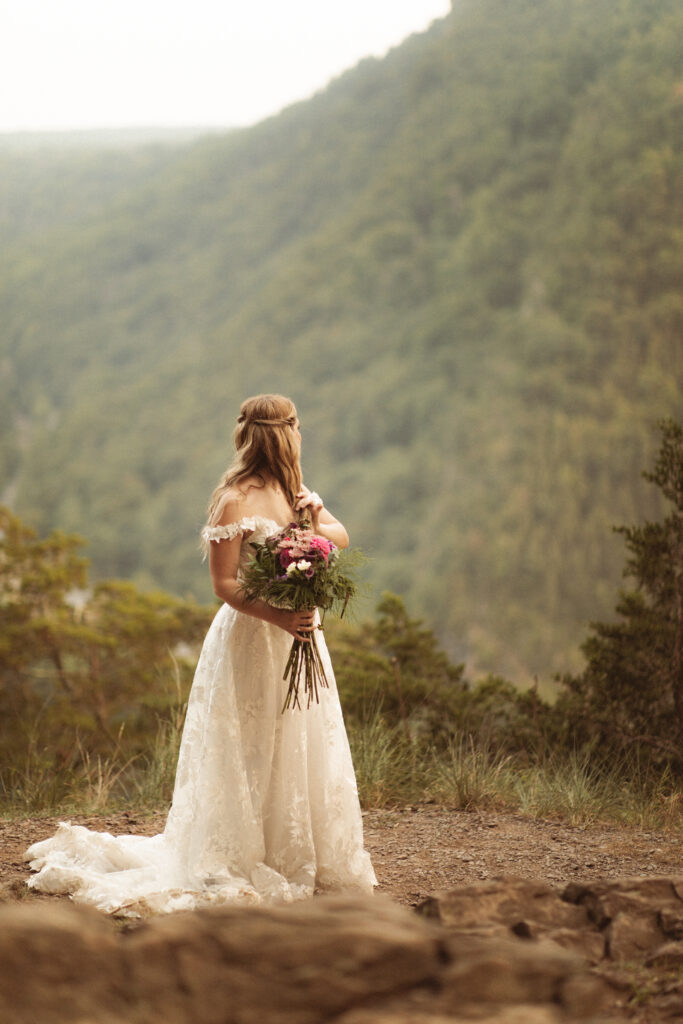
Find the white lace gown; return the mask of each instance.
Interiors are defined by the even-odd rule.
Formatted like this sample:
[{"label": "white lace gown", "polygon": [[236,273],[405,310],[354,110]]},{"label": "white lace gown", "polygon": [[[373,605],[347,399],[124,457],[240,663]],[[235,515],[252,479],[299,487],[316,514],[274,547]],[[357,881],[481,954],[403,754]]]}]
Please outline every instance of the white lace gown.
[{"label": "white lace gown", "polygon": [[[364,850],[361,814],[352,762],[332,668],[322,632],[316,636],[330,686],[320,690],[320,704],[281,714],[287,686],[282,677],[292,639],[284,630],[223,605],[216,615],[204,641],[191,690],[179,756],[172,804],[163,833],[155,836],[113,836],[63,822],[54,836],[32,845],[25,855],[35,873],[27,884],[45,893],[70,893],[73,898],[111,913],[135,916],[224,903],[252,904],[285,902],[310,897],[317,890],[357,890],[371,892],[376,880],[368,852]],[[241,560],[249,558],[248,540],[260,541],[281,528],[275,521],[251,516],[227,526],[209,528],[208,538],[214,542],[242,535]]]}]

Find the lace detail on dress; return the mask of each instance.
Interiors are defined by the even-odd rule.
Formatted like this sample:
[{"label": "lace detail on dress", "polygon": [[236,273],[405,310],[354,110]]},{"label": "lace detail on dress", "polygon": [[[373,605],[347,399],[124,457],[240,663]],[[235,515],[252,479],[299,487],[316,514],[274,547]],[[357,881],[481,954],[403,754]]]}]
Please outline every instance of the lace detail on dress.
[{"label": "lace detail on dress", "polygon": [[[28,884],[47,893],[71,893],[76,900],[131,917],[221,903],[277,903],[310,897],[315,889],[334,890],[351,888],[371,892],[376,880],[368,853],[364,850],[362,819],[349,747],[330,659],[322,632],[317,641],[330,687],[321,691],[319,705],[281,715],[287,685],[282,677],[292,640],[284,630],[222,604],[203,643],[190,695],[178,762],[173,799],[164,832],[155,837],[114,836],[63,823],[55,835],[32,846],[24,855],[36,872]],[[251,538],[261,539],[283,528],[277,522],[255,515],[221,527],[211,527],[210,541],[241,535],[240,563],[249,559]]]},{"label": "lace detail on dress", "polygon": [[223,525],[211,526],[205,526],[201,532],[201,538],[208,543],[212,541],[218,542],[223,539],[232,540],[239,536],[243,536],[247,533],[252,533],[262,524],[272,525],[278,529],[282,528],[273,520],[259,516],[244,517],[237,521]]}]

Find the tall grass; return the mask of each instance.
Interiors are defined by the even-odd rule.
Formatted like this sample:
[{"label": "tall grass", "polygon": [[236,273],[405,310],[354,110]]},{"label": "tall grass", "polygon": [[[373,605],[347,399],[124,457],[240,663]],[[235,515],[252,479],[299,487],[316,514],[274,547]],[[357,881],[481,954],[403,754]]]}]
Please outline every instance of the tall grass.
[{"label": "tall grass", "polygon": [[152,748],[148,755],[142,759],[136,772],[131,779],[130,792],[131,802],[137,806],[160,808],[169,804],[172,798],[176,768],[185,714],[185,706],[179,705],[168,718],[159,720],[157,730]]},{"label": "tall grass", "polygon": [[462,810],[508,810],[531,817],[552,818],[578,824],[609,822],[646,828],[680,828],[683,823],[683,791],[669,772],[656,774],[633,758],[607,764],[596,751],[545,754],[532,761],[528,756],[502,754],[490,738],[462,734],[455,736],[444,750],[411,742],[402,729],[385,725],[378,710],[367,721],[350,728],[350,738],[362,803],[367,807],[392,806],[423,800]]},{"label": "tall grass", "polygon": [[72,750],[60,769],[56,771],[49,751],[41,751],[29,745],[24,764],[0,770],[0,817],[13,818],[34,814],[65,813],[96,814],[123,808],[156,809],[170,804],[183,719],[182,709],[165,719],[160,719],[152,747],[148,754],[124,760],[117,749],[109,758],[90,754],[79,739],[75,739]]},{"label": "tall grass", "polygon": [[127,758],[122,751],[123,726],[119,732],[114,749],[109,757],[91,754],[77,735],[68,754],[62,756],[62,765],[56,771],[53,751],[39,749],[33,737],[29,738],[24,764],[0,769],[0,817],[11,818],[38,813],[68,813],[93,814],[120,809],[158,809],[170,804],[186,708],[182,695],[181,675],[176,662],[170,698],[171,705],[165,716],[158,718],[155,736],[147,753]]},{"label": "tall grass", "polygon": [[68,775],[63,772],[57,772],[44,755],[42,758],[35,749],[29,747],[23,762],[20,766],[13,766],[0,769],[0,814],[4,817],[14,817],[59,808],[67,801],[70,788]]},{"label": "tall grass", "polygon": [[[361,803],[367,808],[396,806],[425,801],[460,810],[508,810],[532,817],[552,818],[576,824],[611,822],[646,828],[679,829],[683,824],[683,791],[669,772],[655,774],[635,759],[624,758],[620,763],[605,763],[595,751],[541,755],[537,759],[500,753],[490,738],[459,734],[444,748],[438,749],[414,738],[406,727],[388,725],[376,706],[360,722],[350,721],[348,731]],[[77,740],[61,771],[55,771],[50,757],[30,744],[23,765],[0,771],[0,816],[11,818],[38,813],[101,813],[121,808],[161,810],[170,804],[185,708],[179,704],[160,721],[152,747],[146,755],[134,759],[91,757]]]},{"label": "tall grass", "polygon": [[487,740],[477,746],[472,736],[460,735],[452,740],[444,752],[431,751],[429,790],[433,798],[461,810],[508,807],[513,801],[515,781],[512,758],[496,752]]},{"label": "tall grass", "polygon": [[362,723],[350,725],[348,732],[360,800],[364,806],[383,807],[391,804],[411,802],[423,798],[426,791],[427,775],[424,763],[401,727],[386,725],[379,712],[375,709]]}]

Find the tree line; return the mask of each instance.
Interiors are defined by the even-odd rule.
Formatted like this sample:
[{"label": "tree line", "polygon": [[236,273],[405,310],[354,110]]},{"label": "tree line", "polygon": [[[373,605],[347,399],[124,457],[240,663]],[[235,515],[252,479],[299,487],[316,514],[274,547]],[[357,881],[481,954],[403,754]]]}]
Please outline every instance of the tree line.
[{"label": "tree line", "polygon": [[[661,445],[652,470],[643,474],[661,493],[668,510],[661,520],[618,528],[628,548],[625,575],[635,584],[620,595],[614,621],[594,623],[583,647],[585,666],[579,674],[564,673],[558,698],[550,703],[535,687],[522,691],[498,676],[468,680],[464,665],[451,663],[430,627],[409,615],[400,597],[385,592],[372,617],[353,624],[329,624],[326,628],[347,723],[362,723],[376,715],[415,749],[439,751],[463,735],[493,751],[538,761],[552,754],[581,751],[597,765],[633,760],[655,774],[667,768],[680,783],[683,775],[683,427],[671,419],[661,424]],[[4,753],[0,781],[7,795],[29,762],[52,774],[76,773],[98,756],[119,765],[121,770],[148,754],[162,725],[183,712],[201,640],[216,609],[159,592],[144,592],[129,582],[112,580],[89,584],[81,539],[57,531],[42,539],[5,508],[0,509],[0,742]]]}]

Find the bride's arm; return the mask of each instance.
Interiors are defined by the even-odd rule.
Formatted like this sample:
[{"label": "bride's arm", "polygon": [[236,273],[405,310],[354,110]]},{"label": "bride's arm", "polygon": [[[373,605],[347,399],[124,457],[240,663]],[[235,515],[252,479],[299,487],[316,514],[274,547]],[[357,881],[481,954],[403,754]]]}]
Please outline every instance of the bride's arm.
[{"label": "bride's arm", "polygon": [[348,533],[342,523],[337,520],[324,506],[323,502],[315,492],[311,492],[307,487],[302,486],[302,490],[296,495],[295,511],[308,506],[311,513],[313,531],[331,541],[338,547],[342,549],[348,547],[349,543]]},{"label": "bride's arm", "polygon": [[[246,596],[237,577],[239,566],[241,542],[240,534],[231,540],[210,541],[209,564],[214,593],[222,600],[238,611],[276,625],[300,640],[310,640],[309,631],[314,628],[314,611],[293,611],[274,607],[261,600],[250,600]],[[235,514],[229,503],[224,510],[219,525],[228,525],[239,520],[239,513]]]}]

